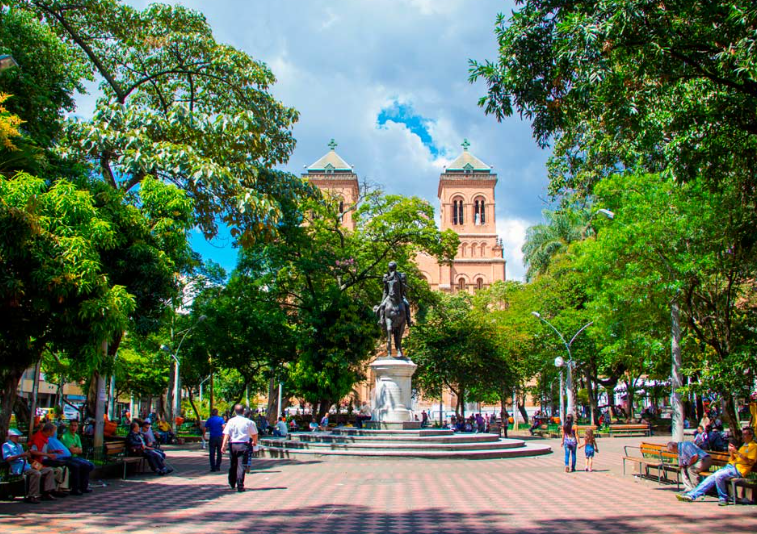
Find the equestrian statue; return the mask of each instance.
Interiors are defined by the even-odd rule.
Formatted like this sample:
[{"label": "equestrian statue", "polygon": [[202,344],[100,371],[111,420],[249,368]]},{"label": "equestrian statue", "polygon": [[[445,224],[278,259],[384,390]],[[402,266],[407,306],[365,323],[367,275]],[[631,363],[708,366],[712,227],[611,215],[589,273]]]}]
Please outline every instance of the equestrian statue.
[{"label": "equestrian statue", "polygon": [[387,337],[387,356],[392,358],[392,338],[396,349],[397,358],[403,358],[402,347],[402,339],[406,325],[412,326],[410,306],[406,298],[407,283],[405,274],[398,272],[396,262],[392,261],[388,264],[389,272],[383,276],[383,294],[381,304],[374,309],[379,315],[379,324],[386,333]]}]

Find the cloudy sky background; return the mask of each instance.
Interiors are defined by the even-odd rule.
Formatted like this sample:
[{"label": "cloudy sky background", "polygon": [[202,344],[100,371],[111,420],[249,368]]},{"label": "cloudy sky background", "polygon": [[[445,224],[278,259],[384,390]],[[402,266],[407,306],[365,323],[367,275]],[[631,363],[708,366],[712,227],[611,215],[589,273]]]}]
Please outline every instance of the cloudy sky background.
[{"label": "cloudy sky background", "polygon": [[[530,125],[514,117],[501,124],[478,108],[476,100],[486,92],[484,84],[468,84],[468,59],[495,59],[497,46],[493,30],[497,12],[511,13],[513,1],[491,0],[184,0],[181,4],[204,12],[218,40],[232,45],[267,63],[279,79],[272,91],[276,98],[300,111],[302,117],[293,130],[298,146],[285,169],[298,174],[327,151],[327,142],[333,137],[338,143],[337,152],[354,167],[358,176],[379,184],[389,193],[416,195],[431,201],[438,211],[437,184],[444,165],[459,155],[464,137],[471,142],[471,152],[493,167],[499,179],[496,191],[497,230],[504,241],[508,279],[523,279],[522,246],[526,228],[540,221],[545,204],[547,182],[545,165],[548,153],[538,148],[531,136]],[[224,235],[209,244],[196,235],[193,244],[198,251],[230,270],[235,265],[236,251]],[[78,114],[87,116],[93,98],[83,97]],[[148,1],[128,0],[130,4],[142,9]]]}]

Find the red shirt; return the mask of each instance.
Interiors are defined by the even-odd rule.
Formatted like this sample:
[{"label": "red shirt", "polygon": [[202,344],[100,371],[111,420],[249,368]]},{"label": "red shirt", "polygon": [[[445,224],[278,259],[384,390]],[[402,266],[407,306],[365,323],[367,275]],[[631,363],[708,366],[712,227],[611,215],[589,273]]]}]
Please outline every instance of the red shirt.
[{"label": "red shirt", "polygon": [[48,437],[44,435],[42,431],[39,431],[33,435],[31,440],[30,447],[35,447],[38,452],[44,452],[46,446],[48,442]]}]

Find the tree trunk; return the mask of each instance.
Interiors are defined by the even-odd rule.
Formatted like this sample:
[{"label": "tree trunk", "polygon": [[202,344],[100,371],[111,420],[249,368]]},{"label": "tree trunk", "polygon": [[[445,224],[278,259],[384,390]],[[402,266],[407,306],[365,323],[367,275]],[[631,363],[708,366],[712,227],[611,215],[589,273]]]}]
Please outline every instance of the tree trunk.
[{"label": "tree trunk", "polygon": [[683,379],[681,371],[682,362],[682,358],[680,342],[681,340],[680,315],[678,301],[674,300],[671,305],[671,393],[672,415],[672,440],[676,442],[680,442],[684,440],[684,417],[682,397],[679,391],[682,386]]},{"label": "tree trunk", "polygon": [[188,399],[193,410],[196,416],[196,421],[200,422],[201,423],[202,422],[202,418],[194,402],[193,393],[191,388],[189,388],[188,391]]},{"label": "tree trunk", "polygon": [[598,401],[595,387],[592,379],[592,375],[588,367],[585,371],[585,378],[588,395],[589,399],[590,411],[590,424],[595,426],[596,422],[595,418],[598,410]]},{"label": "tree trunk", "polygon": [[268,385],[267,414],[267,420],[270,425],[275,425],[277,421],[277,416],[282,410],[277,406],[278,402],[278,396],[277,385],[273,377],[269,381]]},{"label": "tree trunk", "polygon": [[733,398],[730,393],[720,392],[720,398],[721,408],[725,421],[729,428],[734,439],[740,444],[742,439],[738,417],[734,407]]},{"label": "tree trunk", "polygon": [[24,371],[25,370],[8,370],[5,374],[5,380],[3,386],[3,390],[2,399],[0,403],[0,433],[3,437],[7,436],[7,432],[10,424],[10,420],[13,409],[16,403],[18,386]]},{"label": "tree trunk", "polygon": [[527,412],[525,408],[525,395],[522,399],[518,399],[518,409],[522,416],[524,420],[524,424],[528,424],[529,420]]}]

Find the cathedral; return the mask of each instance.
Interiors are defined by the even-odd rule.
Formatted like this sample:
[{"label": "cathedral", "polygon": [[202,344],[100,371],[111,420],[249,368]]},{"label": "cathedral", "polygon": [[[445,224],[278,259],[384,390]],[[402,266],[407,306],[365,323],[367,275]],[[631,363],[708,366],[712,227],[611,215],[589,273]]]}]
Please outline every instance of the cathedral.
[{"label": "cathedral", "polygon": [[[502,242],[496,233],[495,210],[495,189],[497,177],[490,167],[469,151],[470,145],[466,139],[462,145],[463,151],[440,175],[438,189],[441,230],[452,229],[460,236],[460,246],[452,265],[440,265],[435,258],[425,255],[418,256],[417,265],[432,289],[448,292],[469,291],[485,288],[497,281],[504,281],[506,276]],[[340,211],[344,213],[343,224],[348,228],[354,228],[351,207],[358,201],[359,191],[358,177],[351,166],[336,152],[336,144],[332,138],[329,152],[307,168],[302,177],[314,185],[340,199]]]}]

